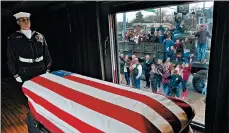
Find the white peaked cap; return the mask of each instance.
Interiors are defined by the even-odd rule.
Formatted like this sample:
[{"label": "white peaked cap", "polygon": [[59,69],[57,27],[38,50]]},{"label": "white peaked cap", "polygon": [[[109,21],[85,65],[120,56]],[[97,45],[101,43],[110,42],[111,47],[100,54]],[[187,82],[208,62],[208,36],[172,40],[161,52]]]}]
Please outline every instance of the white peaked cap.
[{"label": "white peaked cap", "polygon": [[17,13],[13,15],[16,19],[20,18],[25,17],[29,18],[31,14],[29,13],[24,12],[21,12]]}]

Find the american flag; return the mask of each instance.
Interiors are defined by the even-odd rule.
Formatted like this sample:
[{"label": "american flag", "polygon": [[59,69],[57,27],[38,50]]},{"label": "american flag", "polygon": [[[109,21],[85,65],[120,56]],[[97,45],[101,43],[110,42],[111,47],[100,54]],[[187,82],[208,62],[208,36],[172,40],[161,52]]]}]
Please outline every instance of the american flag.
[{"label": "american flag", "polygon": [[177,133],[184,129],[187,125],[188,127],[195,114],[193,108],[186,102],[178,99],[166,97],[162,95],[131,88],[93,78],[88,77],[73,73],[69,73],[61,76],[57,74],[47,73],[36,77],[24,83],[22,87],[24,94],[27,96],[30,109],[34,117],[47,128],[50,132],[57,133],[126,133]]}]

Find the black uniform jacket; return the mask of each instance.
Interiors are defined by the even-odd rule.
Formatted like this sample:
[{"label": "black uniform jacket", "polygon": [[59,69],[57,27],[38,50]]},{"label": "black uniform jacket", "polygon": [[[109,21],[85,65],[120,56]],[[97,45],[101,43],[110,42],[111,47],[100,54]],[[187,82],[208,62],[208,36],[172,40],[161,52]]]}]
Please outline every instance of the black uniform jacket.
[{"label": "black uniform jacket", "polygon": [[[52,60],[50,55],[46,41],[43,35],[35,31],[32,32],[32,36],[31,39],[27,38],[21,31],[17,31],[9,36],[8,39],[7,49],[8,63],[9,70],[14,77],[17,77],[18,73],[20,67],[29,67],[41,65],[45,65],[48,71],[50,69]],[[32,62],[27,62],[22,60],[22,58],[27,60],[28,59],[32,60]],[[36,59],[43,57],[42,58],[42,60],[38,61]]]}]

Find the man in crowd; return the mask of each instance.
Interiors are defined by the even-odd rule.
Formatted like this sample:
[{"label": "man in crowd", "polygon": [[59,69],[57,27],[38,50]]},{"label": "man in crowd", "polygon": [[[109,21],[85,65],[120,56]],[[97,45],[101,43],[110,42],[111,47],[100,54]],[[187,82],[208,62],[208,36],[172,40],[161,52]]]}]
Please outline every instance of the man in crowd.
[{"label": "man in crowd", "polygon": [[207,37],[211,38],[210,33],[205,29],[205,25],[202,24],[200,27],[200,29],[195,35],[196,38],[197,36],[198,40],[197,48],[198,52],[198,61],[203,62],[206,54],[206,47]]},{"label": "man in crowd", "polygon": [[145,73],[146,83],[145,89],[146,88],[150,88],[150,81],[149,80],[150,76],[151,66],[153,63],[153,62],[154,61],[150,60],[150,56],[148,55],[146,55],[144,60],[142,61],[144,62],[143,69]]},{"label": "man in crowd", "polygon": [[168,57],[169,58],[168,54],[170,51],[171,46],[173,46],[175,42],[172,40],[171,41],[171,36],[167,36],[166,40],[164,40],[165,50],[165,59],[166,61]]},{"label": "man in crowd", "polygon": [[134,67],[132,69],[132,73],[133,77],[134,87],[140,89],[140,78],[142,74],[142,67],[140,63],[139,62],[138,58],[135,58],[134,61],[133,65],[134,64],[132,67]]}]

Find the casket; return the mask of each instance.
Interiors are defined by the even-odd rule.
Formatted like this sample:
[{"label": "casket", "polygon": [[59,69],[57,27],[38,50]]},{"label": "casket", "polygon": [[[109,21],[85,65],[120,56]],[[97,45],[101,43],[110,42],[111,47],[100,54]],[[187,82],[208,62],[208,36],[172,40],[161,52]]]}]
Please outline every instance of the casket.
[{"label": "casket", "polygon": [[34,118],[38,121],[47,129],[51,132],[56,133],[114,133],[179,133],[189,125],[195,115],[193,108],[186,102],[178,99],[139,90],[100,80],[61,70],[51,73],[40,75],[24,83],[22,87],[24,93],[28,99],[29,106]]}]

